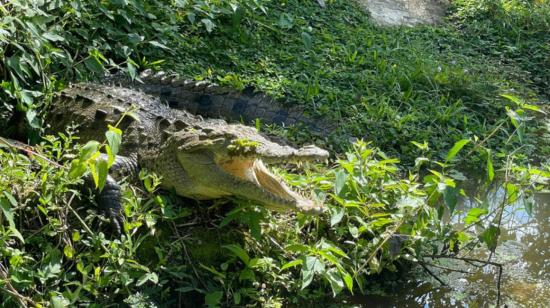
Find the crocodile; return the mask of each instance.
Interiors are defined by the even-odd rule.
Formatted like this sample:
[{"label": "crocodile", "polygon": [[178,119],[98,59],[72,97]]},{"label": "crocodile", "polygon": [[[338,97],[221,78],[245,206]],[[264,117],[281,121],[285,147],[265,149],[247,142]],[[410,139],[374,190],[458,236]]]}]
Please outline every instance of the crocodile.
[{"label": "crocodile", "polygon": [[[134,176],[141,167],[162,176],[162,188],[174,191],[179,195],[199,200],[233,197],[247,199],[273,209],[289,209],[315,215],[323,211],[322,203],[305,197],[289,188],[283,181],[269,171],[265,164],[298,163],[306,161],[327,160],[329,153],[313,145],[307,145],[299,148],[278,144],[252,127],[239,124],[231,124],[221,119],[205,119],[181,109],[170,108],[158,95],[151,95],[134,89],[103,84],[82,83],[71,85],[57,96],[46,121],[50,132],[65,131],[68,125],[78,124],[80,142],[103,139],[107,125],[117,125],[124,133],[119,152],[107,178],[104,189],[98,193],[98,203],[107,208],[110,216],[119,218],[121,205],[120,188],[116,180],[120,174]],[[114,223],[116,229],[120,231],[120,220]],[[134,116],[125,116],[131,110]]]}]

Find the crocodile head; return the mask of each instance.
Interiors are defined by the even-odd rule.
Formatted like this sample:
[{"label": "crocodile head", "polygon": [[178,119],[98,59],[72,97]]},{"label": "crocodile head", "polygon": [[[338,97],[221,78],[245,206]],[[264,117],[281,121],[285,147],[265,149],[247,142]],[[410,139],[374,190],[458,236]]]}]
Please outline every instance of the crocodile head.
[{"label": "crocodile head", "polygon": [[[317,214],[323,212],[323,207],[321,203],[305,197],[289,188],[284,181],[273,174],[267,169],[266,164],[298,163],[307,161],[324,160],[328,159],[328,152],[315,146],[306,146],[298,149],[273,142],[257,132],[254,128],[246,126],[213,121],[199,126],[189,127],[172,135],[167,142],[176,154],[178,163],[184,171],[185,175],[193,183],[192,190],[180,193],[199,199],[210,199],[231,196],[255,201],[267,207],[275,209],[291,209],[306,213]],[[174,180],[172,187],[178,188]]]}]

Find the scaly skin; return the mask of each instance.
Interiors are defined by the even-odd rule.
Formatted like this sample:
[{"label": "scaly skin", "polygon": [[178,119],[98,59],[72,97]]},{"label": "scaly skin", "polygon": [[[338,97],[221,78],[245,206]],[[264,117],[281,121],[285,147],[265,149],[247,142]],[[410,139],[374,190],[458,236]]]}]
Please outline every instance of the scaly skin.
[{"label": "scaly skin", "polygon": [[[184,110],[174,109],[162,103],[159,97],[151,96],[132,89],[94,84],[76,84],[63,91],[57,98],[48,120],[51,132],[64,131],[69,124],[78,124],[81,141],[103,140],[107,125],[114,125],[120,121],[119,126],[124,132],[119,156],[113,167],[115,173],[135,172],[138,166],[154,172],[162,177],[162,187],[183,196],[198,199],[212,199],[232,196],[252,200],[271,208],[295,210],[315,214],[323,210],[322,204],[304,197],[288,188],[286,184],[268,171],[264,164],[325,160],[329,153],[312,145],[298,149],[274,143],[253,128],[237,124],[229,124],[222,120],[197,117]],[[107,187],[100,195],[110,208],[120,207],[120,201],[112,199],[119,195],[115,181],[110,178]],[[138,119],[129,116],[121,117],[127,111],[132,111]]]},{"label": "scaly skin", "polygon": [[307,113],[300,105],[286,105],[250,88],[240,91],[230,88],[221,86],[215,83],[207,81],[198,81],[183,79],[176,75],[163,72],[154,73],[147,69],[139,77],[140,81],[131,81],[126,75],[112,75],[104,79],[104,83],[118,85],[139,90],[159,97],[172,108],[186,111],[196,115],[200,115],[204,117],[224,119],[233,122],[253,123],[258,118],[265,124],[290,125],[305,125],[309,132],[321,136],[325,136],[335,130],[335,124],[327,122],[320,118]]}]

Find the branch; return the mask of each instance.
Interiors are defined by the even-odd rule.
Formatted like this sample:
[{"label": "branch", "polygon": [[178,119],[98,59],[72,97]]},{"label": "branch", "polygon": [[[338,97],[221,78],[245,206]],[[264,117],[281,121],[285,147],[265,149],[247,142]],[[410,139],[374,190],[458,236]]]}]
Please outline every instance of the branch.
[{"label": "branch", "polygon": [[494,262],[489,260],[483,260],[471,258],[454,256],[440,255],[431,255],[429,256],[422,256],[425,258],[442,259],[440,258],[459,260],[467,262],[474,262],[491,265],[496,267],[498,268],[497,285],[497,298],[496,307],[499,307],[500,303],[501,291],[501,280],[503,271],[503,267],[501,263]]}]

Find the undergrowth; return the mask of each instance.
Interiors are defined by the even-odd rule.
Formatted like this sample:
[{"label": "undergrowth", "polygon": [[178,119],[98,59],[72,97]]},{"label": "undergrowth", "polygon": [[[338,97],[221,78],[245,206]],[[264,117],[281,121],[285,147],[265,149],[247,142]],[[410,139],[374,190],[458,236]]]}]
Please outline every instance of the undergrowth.
[{"label": "undergrowth", "polygon": [[[458,184],[466,178],[452,167],[452,161],[465,144],[459,143],[449,152],[439,171],[433,170],[420,181],[419,165],[403,178],[396,160],[360,140],[334,167],[310,166],[302,175],[282,174],[290,184],[311,192],[328,206],[328,211],[319,217],[273,213],[242,200],[235,200],[236,207],[217,202],[210,205],[155,192],[160,179],[143,171],[140,176],[144,183],[142,190],[124,183],[124,234],[119,238],[108,234],[78,176],[71,175],[74,164],[60,164],[70,156],[76,162],[90,155],[89,146],[76,146],[72,136],[49,137],[29,155],[24,155],[5,144],[0,151],[0,163],[3,167],[0,177],[2,220],[0,226],[2,260],[0,267],[3,305],[15,304],[39,306],[48,305],[59,306],[85,304],[100,307],[114,302],[138,306],[200,305],[225,306],[255,303],[269,306],[296,305],[313,301],[325,301],[343,291],[359,293],[368,292],[371,276],[407,267],[432,255],[452,254],[483,245],[494,251],[500,233],[494,210],[487,208],[483,200],[467,211],[455,210],[460,195],[464,195]],[[529,192],[549,180],[550,170],[521,168],[510,164],[508,180],[501,184],[509,194],[503,207],[529,196]],[[460,218],[466,226],[477,226],[458,230],[441,221],[441,215],[446,211]]]},{"label": "undergrowth", "polygon": [[[432,254],[453,254],[484,245],[494,251],[500,232],[499,210],[529,195],[530,191],[548,184],[548,133],[531,118],[532,113],[543,119],[549,93],[549,6],[547,1],[455,1],[448,20],[439,27],[381,28],[372,24],[367,15],[347,1],[328,1],[324,10],[314,1],[159,1],[18,1],[0,4],[0,68],[1,84],[0,129],[9,135],[43,144],[27,156],[2,142],[0,150],[0,299],[4,305],[43,306],[127,304],[132,306],[181,305],[293,305],[326,300],[336,294],[367,293],[372,276],[405,268]],[[250,85],[290,104],[302,104],[307,111],[340,124],[331,136],[315,136],[337,157],[332,166],[311,165],[297,175],[278,170],[287,181],[327,203],[328,211],[319,217],[272,213],[241,200],[199,203],[156,191],[160,179],[144,171],[141,175],[143,187],[124,184],[125,232],[119,239],[111,236],[82,183],[82,173],[91,171],[98,186],[107,171],[92,158],[118,138],[107,137],[107,142],[78,146],[72,133],[42,139],[43,119],[55,93],[73,81],[98,79],[107,71],[123,70],[132,78],[145,68],[171,70],[189,78],[210,80],[240,89]],[[480,198],[469,211],[458,210],[464,167],[483,170],[483,182],[490,183],[503,173],[506,201],[497,209],[489,209]],[[468,227],[458,230],[441,221],[444,211],[456,216]],[[303,131],[270,128],[291,139],[304,141]],[[539,168],[517,164],[535,161],[543,166]],[[113,128],[107,134],[121,134]]]}]

